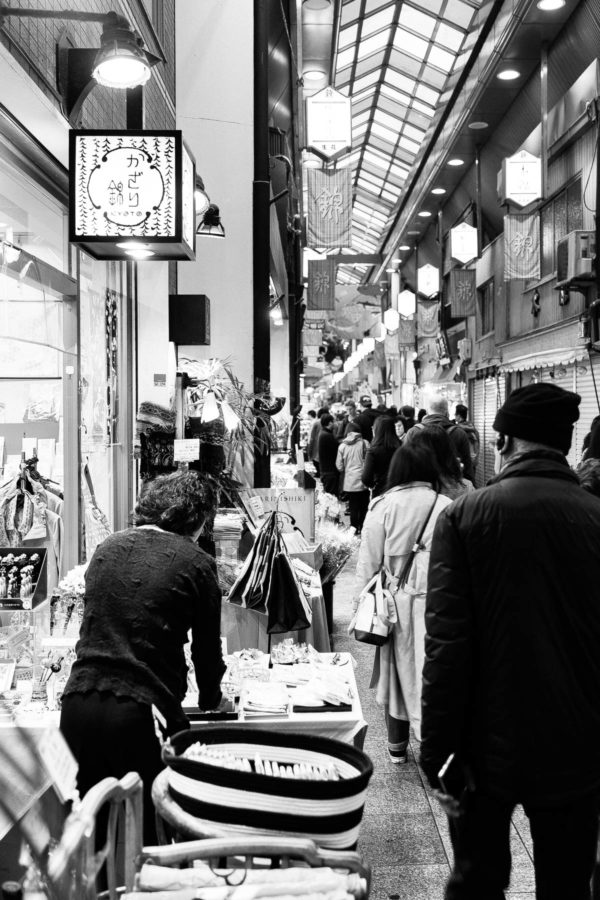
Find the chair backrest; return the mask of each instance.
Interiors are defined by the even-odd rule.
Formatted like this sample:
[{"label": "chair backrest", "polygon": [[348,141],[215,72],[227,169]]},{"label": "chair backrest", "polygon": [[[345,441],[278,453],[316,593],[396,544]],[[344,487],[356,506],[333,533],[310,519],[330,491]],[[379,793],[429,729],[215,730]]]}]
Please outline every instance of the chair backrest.
[{"label": "chair backrest", "polygon": [[[142,781],[137,773],[130,772],[120,780],[113,778],[105,778],[89,790],[67,819],[58,845],[52,850],[48,864],[48,887],[52,900],[97,900],[97,876],[106,863],[107,897],[111,900],[117,900],[117,838],[124,846],[124,885],[127,892],[133,890],[137,859],[142,849]],[[106,811],[108,821],[104,843],[101,848],[96,849],[96,830],[98,815],[101,811]]]}]

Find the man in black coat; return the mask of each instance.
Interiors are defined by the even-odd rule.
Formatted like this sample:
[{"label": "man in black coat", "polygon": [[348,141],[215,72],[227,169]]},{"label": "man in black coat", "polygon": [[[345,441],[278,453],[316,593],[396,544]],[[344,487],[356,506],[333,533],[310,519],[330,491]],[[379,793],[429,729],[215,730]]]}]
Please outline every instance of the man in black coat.
[{"label": "man in black coat", "polygon": [[324,413],[321,417],[321,430],[318,437],[318,457],[321,481],[324,491],[337,497],[339,493],[339,475],[336,466],[338,443],[333,433],[334,420],[330,413]]},{"label": "man in black coat", "polygon": [[[432,787],[439,789],[438,773],[451,754],[455,755],[450,793],[461,796],[460,815],[450,820],[455,862],[445,899],[501,900],[509,881],[511,864],[509,844],[511,813],[521,803],[530,819],[538,900],[589,900],[598,829],[600,774],[600,501],[583,490],[566,461],[581,398],[550,383],[538,383],[514,391],[496,414],[498,476],[486,487],[457,499],[438,517],[431,550],[426,611],[426,659],[423,671],[421,764]],[[443,797],[447,811],[456,814],[458,805]]]},{"label": "man in black coat", "polygon": [[456,456],[460,461],[464,478],[474,482],[474,472],[469,438],[466,433],[461,427],[450,420],[448,413],[449,409],[446,398],[439,396],[432,398],[428,405],[427,414],[423,418],[421,423],[417,423],[410,431],[406,440],[411,440],[418,432],[419,428],[425,428],[431,425],[441,426],[447,433],[454,448]]}]

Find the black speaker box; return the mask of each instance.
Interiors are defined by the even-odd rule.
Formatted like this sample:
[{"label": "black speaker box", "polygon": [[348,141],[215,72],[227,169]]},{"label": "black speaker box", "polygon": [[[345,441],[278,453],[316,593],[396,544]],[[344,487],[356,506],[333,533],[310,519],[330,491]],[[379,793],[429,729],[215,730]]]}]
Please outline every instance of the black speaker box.
[{"label": "black speaker box", "polygon": [[169,294],[169,340],[178,345],[210,345],[210,300],[205,294],[194,295],[190,294]]}]

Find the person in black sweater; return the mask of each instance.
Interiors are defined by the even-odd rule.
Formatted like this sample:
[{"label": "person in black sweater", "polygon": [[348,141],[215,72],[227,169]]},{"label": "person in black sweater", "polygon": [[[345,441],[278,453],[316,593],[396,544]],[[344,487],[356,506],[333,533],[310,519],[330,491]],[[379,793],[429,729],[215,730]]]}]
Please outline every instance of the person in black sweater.
[{"label": "person in black sweater", "polygon": [[382,415],[376,419],[373,430],[374,435],[373,441],[367,451],[363,466],[361,479],[363,484],[371,489],[371,500],[386,490],[389,466],[394,453],[402,445],[396,434],[394,418]]},{"label": "person in black sweater", "polygon": [[105,776],[123,777],[128,771],[138,771],[144,784],[144,842],[156,840],[151,789],[153,780],[162,769],[160,746],[155,732],[152,706],[156,707],[166,723],[164,731],[168,734],[190,727],[181,705],[187,690],[188,672],[183,648],[192,632],[191,655],[199,691],[198,706],[213,710],[221,701],[220,681],[225,670],[220,641],[221,594],[217,580],[215,561],[195,544],[206,519],[214,512],[217,497],[210,479],[195,472],[175,473],[151,481],[137,503],[134,527],[110,536],[97,548],[86,571],[84,609],[76,659],[63,694],[60,727],[78,763],[78,788],[81,796]]},{"label": "person in black sweater", "polygon": [[324,413],[321,418],[321,431],[318,438],[318,454],[320,474],[322,484],[324,491],[337,497],[339,493],[339,476],[336,467],[336,459],[338,448],[338,442],[333,433],[333,416],[328,413]]}]

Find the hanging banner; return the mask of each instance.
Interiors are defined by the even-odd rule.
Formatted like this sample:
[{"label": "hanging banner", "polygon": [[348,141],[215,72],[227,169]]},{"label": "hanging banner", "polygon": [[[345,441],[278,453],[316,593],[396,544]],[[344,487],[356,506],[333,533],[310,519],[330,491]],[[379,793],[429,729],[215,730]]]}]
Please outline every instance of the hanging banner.
[{"label": "hanging banner", "polygon": [[476,310],[476,275],[475,270],[453,268],[449,272],[449,289],[451,312],[453,318],[461,318],[475,314]]},{"label": "hanging banner", "polygon": [[308,201],[307,228],[307,242],[309,247],[322,248],[351,247],[352,177],[352,172],[348,167],[331,172],[309,169],[307,173]]},{"label": "hanging banner", "polygon": [[519,206],[524,207],[542,196],[542,169],[541,158],[522,150],[514,155],[503,160],[500,181],[500,197],[502,204],[510,201]]},{"label": "hanging banner", "polygon": [[530,215],[508,215],[504,217],[504,281],[537,279],[541,278],[540,253],[540,234],[539,217],[537,213]]},{"label": "hanging banner", "polygon": [[400,348],[408,348],[415,349],[415,328],[416,324],[414,318],[407,318],[401,317],[398,330],[398,344]]},{"label": "hanging banner", "polygon": [[335,306],[335,263],[330,257],[322,260],[308,260],[307,306],[308,310],[333,310]]},{"label": "hanging banner", "polygon": [[417,304],[417,327],[419,337],[435,337],[438,332],[438,315],[439,301],[427,301],[419,300]]}]

